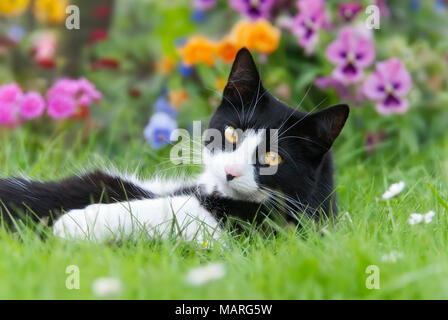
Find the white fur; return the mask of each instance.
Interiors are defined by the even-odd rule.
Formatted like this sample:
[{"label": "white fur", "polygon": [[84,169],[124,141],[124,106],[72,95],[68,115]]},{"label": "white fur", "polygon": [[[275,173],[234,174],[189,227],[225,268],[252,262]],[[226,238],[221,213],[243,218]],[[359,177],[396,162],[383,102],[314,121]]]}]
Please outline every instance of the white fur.
[{"label": "white fur", "polygon": [[[210,193],[216,191],[229,198],[261,202],[266,198],[265,194],[260,192],[255,177],[253,162],[256,150],[262,139],[262,134],[249,131],[244,133],[243,139],[236,150],[211,153],[205,147],[203,157],[205,169],[196,181],[186,181],[186,179],[166,180],[159,178],[148,181],[140,181],[136,175],[121,176],[115,173],[114,175],[139,186],[153,193],[165,197],[159,198],[109,204],[94,204],[83,209],[71,210],[56,221],[53,230],[55,235],[63,238],[88,239],[101,241],[108,240],[117,240],[124,237],[134,237],[139,231],[143,231],[147,236],[153,238],[158,236],[164,239],[174,235],[182,236],[185,240],[203,242],[208,238],[218,239],[222,233],[218,223],[211,213],[201,206],[199,202],[193,195],[187,196],[167,196],[175,191],[187,186],[198,184],[205,186],[206,192]],[[241,174],[231,181],[227,181],[225,168],[229,168]]]},{"label": "white fur", "polygon": [[133,237],[142,231],[152,238],[159,237],[165,239],[171,236],[180,236],[189,241],[197,241],[201,244],[208,239],[219,239],[221,231],[217,221],[208,211],[203,208],[195,197],[189,196],[179,196],[117,203],[111,204],[95,204],[82,209],[70,211],[58,219],[53,228],[53,233],[58,237],[73,239],[87,239],[100,241],[109,240],[117,240],[124,237]]},{"label": "white fur", "polygon": [[[215,154],[211,154],[208,149],[204,148],[203,161],[206,168],[199,178],[199,183],[205,185],[208,192],[217,191],[228,197],[241,200],[250,200],[258,202],[262,202],[265,198],[264,194],[260,193],[255,177],[254,165],[253,161],[257,147],[261,141],[262,137],[261,133],[257,134],[253,131],[245,133],[244,139],[235,151],[232,152],[215,150]],[[241,175],[227,182],[225,168],[227,167],[235,171],[239,172]]]}]

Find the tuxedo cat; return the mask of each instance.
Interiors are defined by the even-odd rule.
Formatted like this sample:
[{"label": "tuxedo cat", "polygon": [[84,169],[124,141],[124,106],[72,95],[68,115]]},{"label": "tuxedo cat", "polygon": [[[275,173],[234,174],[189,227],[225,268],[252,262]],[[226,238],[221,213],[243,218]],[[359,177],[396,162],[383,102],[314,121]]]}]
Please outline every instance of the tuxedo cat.
[{"label": "tuxedo cat", "polygon": [[[297,223],[299,217],[307,216],[313,219],[324,219],[336,213],[333,179],[333,164],[330,148],[344,126],[349,113],[348,105],[337,105],[315,113],[301,112],[278,100],[263,87],[255,64],[249,51],[243,47],[238,53],[233,64],[221,103],[210,119],[209,128],[220,134],[206,137],[203,155],[204,171],[194,179],[140,181],[135,178],[99,171],[80,176],[71,177],[58,182],[39,182],[18,178],[0,179],[0,192],[2,220],[12,224],[12,219],[28,216],[37,221],[48,219],[55,235],[64,238],[105,240],[131,236],[138,231],[142,231],[149,236],[166,238],[175,233],[189,240],[202,242],[210,238],[217,239],[222,235],[224,222],[230,217],[254,223],[261,221],[275,209],[283,214],[287,221]],[[276,133],[273,138],[267,133],[272,131]]]}]

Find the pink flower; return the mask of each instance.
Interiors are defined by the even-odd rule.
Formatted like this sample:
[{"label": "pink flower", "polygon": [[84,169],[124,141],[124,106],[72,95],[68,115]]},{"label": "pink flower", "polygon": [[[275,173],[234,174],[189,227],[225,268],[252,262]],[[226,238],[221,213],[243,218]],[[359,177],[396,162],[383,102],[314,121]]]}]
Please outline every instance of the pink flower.
[{"label": "pink flower", "polygon": [[93,84],[86,79],[81,77],[78,81],[78,88],[81,94],[82,94],[80,98],[80,99],[84,97],[83,101],[86,101],[88,97],[89,98],[91,102],[87,105],[85,106],[90,106],[93,101],[100,101],[102,98],[102,93],[97,90]]},{"label": "pink flower", "polygon": [[404,98],[410,90],[412,86],[412,80],[410,75],[402,63],[398,58],[393,58],[376,64],[376,69],[365,81],[363,87],[363,94],[369,99],[377,102],[376,108],[379,113],[384,115],[394,113],[403,114],[409,109],[409,102]]},{"label": "pink flower", "polygon": [[4,125],[13,126],[17,124],[18,120],[18,103],[23,95],[21,88],[15,83],[0,86],[0,125]]},{"label": "pink flower", "polygon": [[18,118],[18,114],[16,105],[11,103],[7,103],[0,101],[0,125],[4,125],[13,126],[17,123]]},{"label": "pink flower", "polygon": [[313,52],[318,40],[318,31],[328,23],[327,15],[325,9],[325,4],[324,0],[298,0],[299,13],[294,18],[291,26],[291,30],[297,37],[299,41],[299,45],[305,49],[306,54],[310,54]]},{"label": "pink flower", "polygon": [[275,0],[230,0],[230,5],[237,11],[253,20],[261,18],[268,18],[270,10],[274,4]]},{"label": "pink flower", "polygon": [[356,18],[356,16],[360,13],[362,9],[362,5],[360,3],[356,2],[352,2],[348,3],[344,3],[339,6],[339,14],[340,16],[344,21],[349,22]]},{"label": "pink flower", "polygon": [[74,100],[67,96],[61,96],[63,95],[54,97],[50,100],[49,101],[47,109],[49,116],[53,118],[54,119],[61,119],[69,117],[74,115],[76,110],[76,106]]},{"label": "pink flower", "polygon": [[32,41],[33,45],[32,48],[32,52],[35,62],[39,65],[44,68],[53,68],[55,65],[56,44],[57,44],[55,33],[46,31],[46,32],[40,33],[33,37]]},{"label": "pink flower", "polygon": [[11,83],[13,84],[9,84],[1,86],[0,87],[0,102],[2,102],[6,104],[16,104],[22,96],[23,94],[21,88],[15,83]]},{"label": "pink flower", "polygon": [[336,66],[333,72],[334,78],[345,84],[355,83],[361,80],[363,76],[363,68],[368,67],[374,61],[375,55],[374,46],[372,42],[350,28],[345,28],[341,30],[338,38],[327,47],[326,54],[327,59]]},{"label": "pink flower", "polygon": [[39,93],[35,92],[26,93],[20,102],[20,111],[22,118],[29,120],[36,118],[42,115],[44,111],[45,107],[45,101]]},{"label": "pink flower", "polygon": [[[63,98],[64,101],[68,101],[76,107],[90,107],[93,103],[102,99],[102,94],[96,89],[94,85],[85,78],[81,78],[77,80],[65,78],[62,78],[55,83],[47,92],[47,97],[50,105],[54,99],[62,100],[58,98]],[[70,117],[73,114],[67,113]]]}]

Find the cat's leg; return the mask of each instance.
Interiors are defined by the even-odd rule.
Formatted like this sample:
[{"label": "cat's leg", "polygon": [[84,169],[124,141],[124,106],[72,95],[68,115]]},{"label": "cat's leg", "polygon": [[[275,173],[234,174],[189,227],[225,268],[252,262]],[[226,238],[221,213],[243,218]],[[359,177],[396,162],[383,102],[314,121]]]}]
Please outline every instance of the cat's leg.
[{"label": "cat's leg", "polygon": [[188,241],[197,241],[201,243],[214,239],[218,239],[221,235],[221,229],[218,222],[211,213],[201,206],[198,200],[193,196],[178,196],[173,197],[139,200],[109,204],[95,204],[79,210],[71,210],[58,219],[54,225],[53,230],[54,235],[64,238],[75,239],[88,239],[101,241],[108,240],[117,240],[128,237],[135,237],[143,232],[150,237],[157,237],[166,238],[179,235]]}]

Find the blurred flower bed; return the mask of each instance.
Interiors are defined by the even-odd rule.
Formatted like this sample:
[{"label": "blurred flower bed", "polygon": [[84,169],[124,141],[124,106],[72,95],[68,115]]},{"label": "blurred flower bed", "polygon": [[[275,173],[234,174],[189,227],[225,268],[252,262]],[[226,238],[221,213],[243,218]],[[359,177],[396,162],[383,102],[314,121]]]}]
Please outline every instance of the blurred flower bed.
[{"label": "blurred flower bed", "polygon": [[[142,136],[155,150],[168,145],[171,132],[178,127],[190,129],[193,120],[206,121],[218,104],[231,63],[238,49],[247,46],[255,55],[265,86],[282,100],[309,111],[334,103],[345,102],[352,106],[351,124],[345,137],[350,138],[350,132],[361,132],[365,140],[356,142],[368,154],[391,147],[418,153],[420,143],[445,134],[448,123],[448,10],[446,1],[410,1],[238,0],[191,0],[166,1],[124,0],[74,1],[81,9],[81,30],[68,30],[65,26],[67,0],[1,0],[0,8],[0,132],[31,126],[36,133],[61,126],[78,129],[87,123],[89,130],[110,130],[113,125],[116,139],[126,139],[130,136]],[[372,12],[367,9],[372,4],[377,6],[380,16],[379,29],[370,29],[365,26]]]}]

